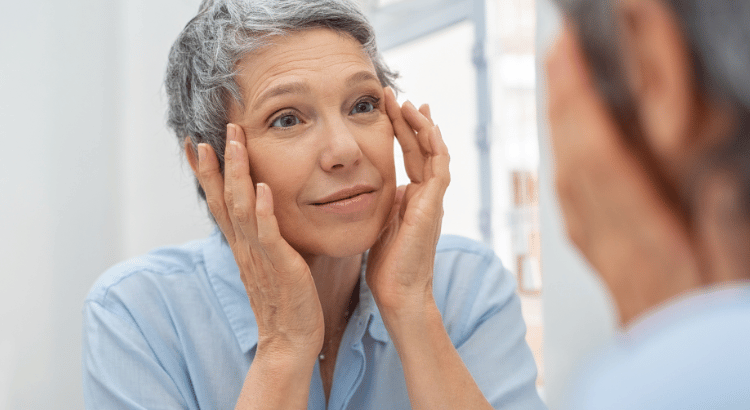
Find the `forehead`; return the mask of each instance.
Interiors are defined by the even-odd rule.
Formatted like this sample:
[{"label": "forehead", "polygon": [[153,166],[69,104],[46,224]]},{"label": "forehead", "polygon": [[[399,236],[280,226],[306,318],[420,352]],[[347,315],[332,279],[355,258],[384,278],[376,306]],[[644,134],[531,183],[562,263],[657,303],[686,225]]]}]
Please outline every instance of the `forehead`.
[{"label": "forehead", "polygon": [[239,64],[239,73],[237,81],[243,91],[243,95],[250,103],[266,89],[291,78],[299,81],[314,80],[324,80],[327,84],[338,79],[345,79],[349,74],[366,70],[376,75],[374,65],[360,43],[349,35],[324,28],[316,28],[281,36],[272,37],[269,45],[243,58]]}]

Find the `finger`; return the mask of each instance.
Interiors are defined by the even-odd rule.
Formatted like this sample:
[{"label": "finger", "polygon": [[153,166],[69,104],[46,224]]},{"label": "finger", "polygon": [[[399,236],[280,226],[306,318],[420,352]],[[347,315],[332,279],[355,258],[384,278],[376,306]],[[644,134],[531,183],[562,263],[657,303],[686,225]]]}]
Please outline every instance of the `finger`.
[{"label": "finger", "polygon": [[432,221],[439,225],[442,217],[442,204],[445,193],[450,183],[449,160],[450,160],[447,147],[444,142],[439,128],[435,126],[435,131],[430,133],[429,137],[433,153],[427,161],[429,165],[424,171],[430,175],[426,180],[423,197],[427,202],[423,205],[425,210],[428,215],[432,215]]},{"label": "finger", "polygon": [[249,173],[249,164],[247,151],[242,143],[245,139],[241,128],[234,124],[227,124],[227,140],[225,176],[225,187],[224,194],[228,212],[234,227],[236,236],[242,236],[249,239],[256,238],[257,230],[255,218],[255,195],[252,180]]},{"label": "finger", "polygon": [[416,133],[416,137],[423,155],[431,153],[431,148],[429,140],[429,132],[433,130],[434,124],[413,105],[410,101],[406,101],[402,107],[402,115],[409,125]]},{"label": "finger", "polygon": [[395,135],[403,152],[405,168],[408,176],[412,182],[421,182],[423,178],[424,157],[413,129],[411,127],[402,116],[401,108],[396,100],[394,93],[390,87],[386,87],[384,92],[386,111],[392,123]]},{"label": "finger", "polygon": [[402,109],[403,115],[412,128],[416,131],[417,139],[419,141],[421,150],[425,158],[423,168],[423,180],[432,179],[435,175],[433,168],[433,162],[430,158],[435,155],[431,139],[439,132],[437,128],[421,111],[417,109],[408,101],[403,104]]},{"label": "finger", "polygon": [[269,186],[260,182],[257,186],[257,196],[255,209],[255,213],[257,221],[257,235],[258,241],[272,267],[279,272],[293,272],[303,267],[300,263],[299,255],[288,243],[281,235],[276,217],[275,218],[272,192]]},{"label": "finger", "polygon": [[213,149],[207,143],[202,143],[197,145],[199,159],[198,172],[198,179],[200,184],[206,195],[206,201],[210,211],[229,244],[233,244],[235,240],[234,230],[228,213],[224,199],[224,179],[221,172],[219,162]]},{"label": "finger", "polygon": [[430,138],[430,144],[432,149],[433,155],[430,160],[432,167],[431,171],[433,175],[432,177],[435,179],[439,186],[438,193],[441,199],[450,183],[450,171],[449,169],[450,157],[447,146],[444,141],[439,126],[435,126],[435,132],[431,133]]},{"label": "finger", "polygon": [[398,216],[400,211],[402,202],[406,187],[405,184],[397,187],[394,197],[394,201],[389,214],[386,221],[390,221]]},{"label": "finger", "polygon": [[424,104],[420,106],[419,111],[421,113],[434,124],[434,123],[431,116],[431,112],[429,104]]}]

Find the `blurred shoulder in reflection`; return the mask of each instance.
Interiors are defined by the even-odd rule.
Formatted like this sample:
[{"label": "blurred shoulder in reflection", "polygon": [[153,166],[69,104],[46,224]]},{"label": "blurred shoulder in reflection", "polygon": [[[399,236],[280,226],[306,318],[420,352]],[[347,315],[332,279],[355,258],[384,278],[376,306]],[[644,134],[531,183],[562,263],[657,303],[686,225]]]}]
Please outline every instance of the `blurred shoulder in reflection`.
[{"label": "blurred shoulder in reflection", "polygon": [[746,346],[750,333],[750,72],[750,2],[737,0],[558,0],[567,17],[563,34],[548,58],[549,112],[556,163],[556,187],[570,238],[596,270],[608,288],[619,313],[622,330],[609,348],[593,359],[571,389],[569,406],[576,409],[665,409],[750,408],[750,350]]}]

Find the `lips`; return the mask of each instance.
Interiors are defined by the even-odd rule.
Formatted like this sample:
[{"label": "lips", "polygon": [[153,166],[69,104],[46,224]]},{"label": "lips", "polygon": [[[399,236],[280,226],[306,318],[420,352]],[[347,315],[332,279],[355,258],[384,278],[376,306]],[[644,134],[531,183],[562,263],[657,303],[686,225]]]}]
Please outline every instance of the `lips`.
[{"label": "lips", "polygon": [[375,191],[374,187],[367,185],[358,185],[353,187],[343,189],[332,194],[322,198],[314,202],[313,201],[313,205],[325,205],[354,198],[360,195],[365,194],[371,193]]}]

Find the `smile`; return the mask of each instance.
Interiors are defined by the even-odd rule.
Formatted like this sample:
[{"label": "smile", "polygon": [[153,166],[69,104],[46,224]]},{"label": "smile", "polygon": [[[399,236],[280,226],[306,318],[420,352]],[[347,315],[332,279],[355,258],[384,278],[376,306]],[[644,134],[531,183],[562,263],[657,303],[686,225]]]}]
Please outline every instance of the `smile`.
[{"label": "smile", "polygon": [[375,191],[372,187],[359,186],[339,191],[312,204],[320,209],[329,212],[340,214],[344,214],[357,213],[368,209],[375,199]]}]

